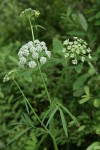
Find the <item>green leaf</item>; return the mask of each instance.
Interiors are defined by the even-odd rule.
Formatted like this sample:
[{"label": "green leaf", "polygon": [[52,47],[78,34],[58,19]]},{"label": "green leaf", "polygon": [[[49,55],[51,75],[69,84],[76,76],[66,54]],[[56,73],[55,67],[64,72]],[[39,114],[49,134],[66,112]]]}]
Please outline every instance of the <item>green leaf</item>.
[{"label": "green leaf", "polygon": [[73,96],[80,97],[82,96],[84,92],[84,88],[82,87],[80,88],[76,90],[75,89]]},{"label": "green leaf", "polygon": [[86,102],[91,98],[89,97],[86,97],[82,98],[79,102],[79,104],[82,104]]},{"label": "green leaf", "polygon": [[83,14],[79,13],[79,21],[82,27],[85,31],[87,31],[88,25],[88,24]]},{"label": "green leaf", "polygon": [[39,25],[36,25],[35,28],[38,29],[36,28],[41,28],[45,30],[46,30],[43,26]]},{"label": "green leaf", "polygon": [[95,24],[96,26],[100,26],[100,19],[96,21]]},{"label": "green leaf", "polygon": [[26,109],[29,115],[29,106],[28,106],[26,98],[23,98],[25,105]]},{"label": "green leaf", "polygon": [[77,78],[78,79],[74,82],[73,86],[73,90],[76,90],[80,88],[80,87],[84,85],[84,84],[87,79],[87,74],[85,74],[81,76]]},{"label": "green leaf", "polygon": [[81,72],[83,68],[83,63],[81,63],[75,67],[75,70],[78,72],[76,73],[81,73]]},{"label": "green leaf", "polygon": [[93,103],[96,108],[99,108],[100,106],[100,99],[94,99],[94,102]]},{"label": "green leaf", "polygon": [[7,145],[7,146],[19,138],[29,130],[32,128],[30,127],[28,128],[27,128],[21,132],[19,133],[11,140],[10,141]]},{"label": "green leaf", "polygon": [[48,115],[53,109],[54,105],[54,103],[49,107],[51,108],[47,110],[42,120],[42,124],[43,123],[45,119]]},{"label": "green leaf", "polygon": [[13,56],[9,56],[9,59],[14,63],[18,64],[18,60],[14,57]]},{"label": "green leaf", "polygon": [[90,95],[90,91],[88,86],[85,86],[84,88],[85,92],[89,97]]},{"label": "green leaf", "polygon": [[90,62],[89,66],[90,64],[90,69],[88,70],[88,74],[91,76],[95,74],[96,73],[96,69]]},{"label": "green leaf", "polygon": [[46,124],[46,128],[48,126],[56,112],[57,112],[58,108],[59,107],[55,107],[55,108],[52,112],[49,119],[48,120]]},{"label": "green leaf", "polygon": [[35,148],[35,150],[39,150],[39,148],[40,146],[47,136],[48,135],[46,135],[42,136],[42,137]]},{"label": "green leaf", "polygon": [[95,17],[98,19],[99,17],[100,19],[100,10],[96,15]]},{"label": "green leaf", "polygon": [[54,52],[61,52],[62,54],[63,45],[61,41],[55,38],[53,40],[53,48]]},{"label": "green leaf", "polygon": [[61,118],[62,123],[63,127],[66,137],[68,137],[68,133],[66,120],[65,119],[64,114],[61,109],[59,109]]},{"label": "green leaf", "polygon": [[65,107],[61,104],[59,102],[58,104],[66,113],[67,111],[67,113],[72,119],[77,126],[80,126],[78,122],[76,117],[72,115],[70,111]]},{"label": "green leaf", "polygon": [[33,127],[33,123],[29,117],[28,118],[27,114],[23,113],[23,116],[28,124],[32,127]]},{"label": "green leaf", "polygon": [[37,139],[34,133],[31,133],[30,138],[27,142],[26,140],[26,145],[25,150],[36,150],[37,140]]},{"label": "green leaf", "polygon": [[97,150],[95,148],[96,146],[100,146],[100,142],[95,142],[91,144],[86,150]]},{"label": "green leaf", "polygon": [[83,131],[86,127],[87,126],[83,125],[79,127],[77,131],[79,132]]},{"label": "green leaf", "polygon": [[85,36],[85,33],[81,31],[77,30],[73,31],[75,30],[67,32],[68,35],[77,36]]}]

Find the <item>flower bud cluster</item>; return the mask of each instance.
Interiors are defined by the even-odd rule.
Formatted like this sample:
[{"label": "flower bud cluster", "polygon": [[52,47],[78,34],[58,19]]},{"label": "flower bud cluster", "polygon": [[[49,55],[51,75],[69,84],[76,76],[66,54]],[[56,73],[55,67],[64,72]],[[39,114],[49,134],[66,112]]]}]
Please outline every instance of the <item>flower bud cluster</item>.
[{"label": "flower bud cluster", "polygon": [[71,59],[72,64],[77,65],[78,61],[79,60],[83,62],[87,60],[92,58],[90,53],[91,51],[91,50],[87,45],[87,44],[83,39],[76,37],[75,38],[74,36],[73,41],[71,41],[68,39],[63,42],[64,48],[63,49],[64,57],[67,59]]},{"label": "flower bud cluster", "polygon": [[17,71],[16,69],[10,71],[4,76],[3,81],[4,82],[5,82],[9,80],[13,77],[14,77],[14,76]]},{"label": "flower bud cluster", "polygon": [[41,43],[39,40],[35,40],[34,42],[30,41],[26,44],[21,47],[18,53],[19,59],[19,64],[21,67],[25,67],[34,68],[37,66],[37,61],[41,62],[39,63],[41,64],[45,64],[47,60],[47,58],[50,58],[51,56],[51,52],[47,50],[46,43],[42,41]]},{"label": "flower bud cluster", "polygon": [[39,11],[34,10],[30,8],[26,9],[21,13],[21,16],[20,14],[21,19],[25,19],[24,20],[28,18],[29,19],[30,18],[34,20],[35,19],[40,15]]}]

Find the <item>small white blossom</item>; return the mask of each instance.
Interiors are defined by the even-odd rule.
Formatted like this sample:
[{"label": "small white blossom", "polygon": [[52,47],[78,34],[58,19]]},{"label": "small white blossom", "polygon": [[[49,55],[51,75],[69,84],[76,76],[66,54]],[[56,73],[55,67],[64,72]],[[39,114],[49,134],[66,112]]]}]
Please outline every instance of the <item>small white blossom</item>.
[{"label": "small white blossom", "polygon": [[36,48],[35,47],[31,47],[30,50],[31,54],[32,53],[36,52]]},{"label": "small white blossom", "polygon": [[27,44],[28,48],[32,48],[33,46],[33,42],[31,41],[30,40]]},{"label": "small white blossom", "polygon": [[69,56],[72,58],[76,55],[73,53]]},{"label": "small white blossom", "polygon": [[34,59],[38,59],[39,58],[39,54],[36,52],[34,52],[33,51],[32,56]]},{"label": "small white blossom", "polygon": [[40,44],[40,41],[36,39],[34,42],[35,45]]},{"label": "small white blossom", "polygon": [[29,52],[26,48],[23,52],[24,57],[25,56],[28,56],[29,54]]},{"label": "small white blossom", "polygon": [[46,46],[45,42],[42,41],[40,44],[42,45],[40,46],[44,46],[42,47]]},{"label": "small white blossom", "polygon": [[69,42],[69,45],[72,45],[73,43],[74,42]]},{"label": "small white blossom", "polygon": [[69,41],[69,38],[67,41],[66,39],[63,43],[63,45],[68,45]]},{"label": "small white blossom", "polygon": [[65,53],[65,58],[68,58],[69,57],[69,53]]},{"label": "small white blossom", "polygon": [[90,60],[92,58],[90,54],[89,53],[88,57]]},{"label": "small white blossom", "polygon": [[23,57],[23,53],[24,52],[20,51],[18,53],[19,58]]},{"label": "small white blossom", "polygon": [[79,38],[78,37],[74,37],[75,40]]},{"label": "small white blossom", "polygon": [[41,64],[45,64],[47,60],[46,57],[42,57],[41,56],[40,61]]},{"label": "small white blossom", "polygon": [[91,51],[90,47],[89,49],[88,47],[87,52],[90,53]]},{"label": "small white blossom", "polygon": [[5,75],[4,79],[3,77],[3,82],[5,82],[11,79],[9,77],[8,75]]},{"label": "small white blossom", "polygon": [[75,59],[76,60],[72,60],[72,64],[77,65],[77,60]]},{"label": "small white blossom", "polygon": [[79,49],[76,49],[76,53],[79,54],[80,53]]},{"label": "small white blossom", "polygon": [[28,48],[28,46],[27,45],[23,45],[20,50],[21,51],[27,50]]},{"label": "small white blossom", "polygon": [[38,45],[37,47],[37,51],[40,52],[44,49],[40,46],[42,45]]},{"label": "small white blossom", "polygon": [[81,59],[82,63],[83,62],[85,61],[85,57],[82,56]]},{"label": "small white blossom", "polygon": [[35,68],[37,65],[35,61],[30,61],[28,65],[29,65],[30,68]]},{"label": "small white blossom", "polygon": [[68,46],[67,49],[70,50],[71,48],[71,46]]},{"label": "small white blossom", "polygon": [[26,62],[26,58],[25,57],[21,57],[20,60],[20,64],[24,65]]},{"label": "small white blossom", "polygon": [[75,48],[72,48],[71,51],[74,52],[75,52]]},{"label": "small white blossom", "polygon": [[83,49],[82,52],[84,54],[86,54],[86,50]]},{"label": "small white blossom", "polygon": [[45,52],[48,57],[50,58],[51,56],[51,52],[47,50]]},{"label": "small white blossom", "polygon": [[62,48],[64,49],[61,51],[66,52],[66,48]]}]

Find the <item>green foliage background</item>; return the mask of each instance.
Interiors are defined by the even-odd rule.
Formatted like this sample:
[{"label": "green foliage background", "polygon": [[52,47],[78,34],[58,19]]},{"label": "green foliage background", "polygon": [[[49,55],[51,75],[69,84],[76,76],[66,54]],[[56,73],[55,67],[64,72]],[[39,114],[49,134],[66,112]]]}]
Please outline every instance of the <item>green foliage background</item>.
[{"label": "green foliage background", "polygon": [[[29,27],[27,23],[22,23],[19,17],[20,13],[26,8],[30,7],[34,9],[39,10],[41,14],[39,20],[38,18],[38,23],[46,28],[43,32],[42,28],[35,33],[35,37],[46,42],[54,57],[51,65],[49,63],[42,69],[44,73],[45,79],[51,95],[55,93],[62,71],[63,65],[64,67],[63,59],[61,56],[61,42],[67,38],[72,38],[73,36],[77,36],[82,38],[88,43],[92,50],[92,57],[93,55],[92,65],[88,66],[86,63],[83,68],[82,64],[80,64],[76,67],[71,66],[71,64],[69,68],[66,68],[66,74],[60,86],[61,90],[59,90],[57,94],[57,98],[62,101],[67,108],[77,117],[81,127],[75,127],[72,122],[70,118],[66,115],[66,119],[68,123],[68,130],[69,136],[67,140],[65,136],[58,116],[55,116],[58,118],[55,122],[56,126],[56,134],[58,146],[60,150],[80,150],[84,150],[90,145],[95,142],[100,142],[100,0],[32,0],[19,0],[21,1],[13,0],[0,0],[0,82],[0,149],[13,150],[21,149],[26,150],[36,150],[36,145],[38,145],[37,150],[46,150],[53,149],[52,142],[49,136],[47,138],[39,132],[37,133],[33,132],[31,129],[13,142],[9,145],[5,147],[5,145],[19,133],[26,130],[25,125],[21,127],[20,123],[22,123],[23,118],[20,116],[24,113],[22,112],[27,113],[26,109],[25,104],[21,95],[14,83],[11,81],[3,83],[3,78],[6,73],[14,68],[18,67],[17,53],[21,45],[32,39],[31,38],[31,32]],[[19,72],[17,80],[21,88],[29,100],[30,100],[31,104],[37,113],[41,117],[47,109],[48,105],[46,95],[40,77],[37,72],[35,75],[34,72],[27,70],[29,71],[23,72]],[[36,118],[30,112],[30,118],[34,120],[33,123],[34,125],[38,125]],[[94,146],[91,147],[90,150],[93,150]],[[54,59],[57,57],[56,62]],[[40,143],[42,145],[39,147]]]}]

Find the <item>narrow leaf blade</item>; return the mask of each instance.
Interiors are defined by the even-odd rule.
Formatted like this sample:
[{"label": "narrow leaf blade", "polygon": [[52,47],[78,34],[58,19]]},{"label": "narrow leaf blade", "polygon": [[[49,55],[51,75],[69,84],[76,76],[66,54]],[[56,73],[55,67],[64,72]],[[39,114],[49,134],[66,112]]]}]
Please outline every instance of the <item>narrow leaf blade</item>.
[{"label": "narrow leaf blade", "polygon": [[63,113],[61,109],[59,109],[61,118],[62,123],[65,134],[68,139],[68,133],[66,121]]}]

